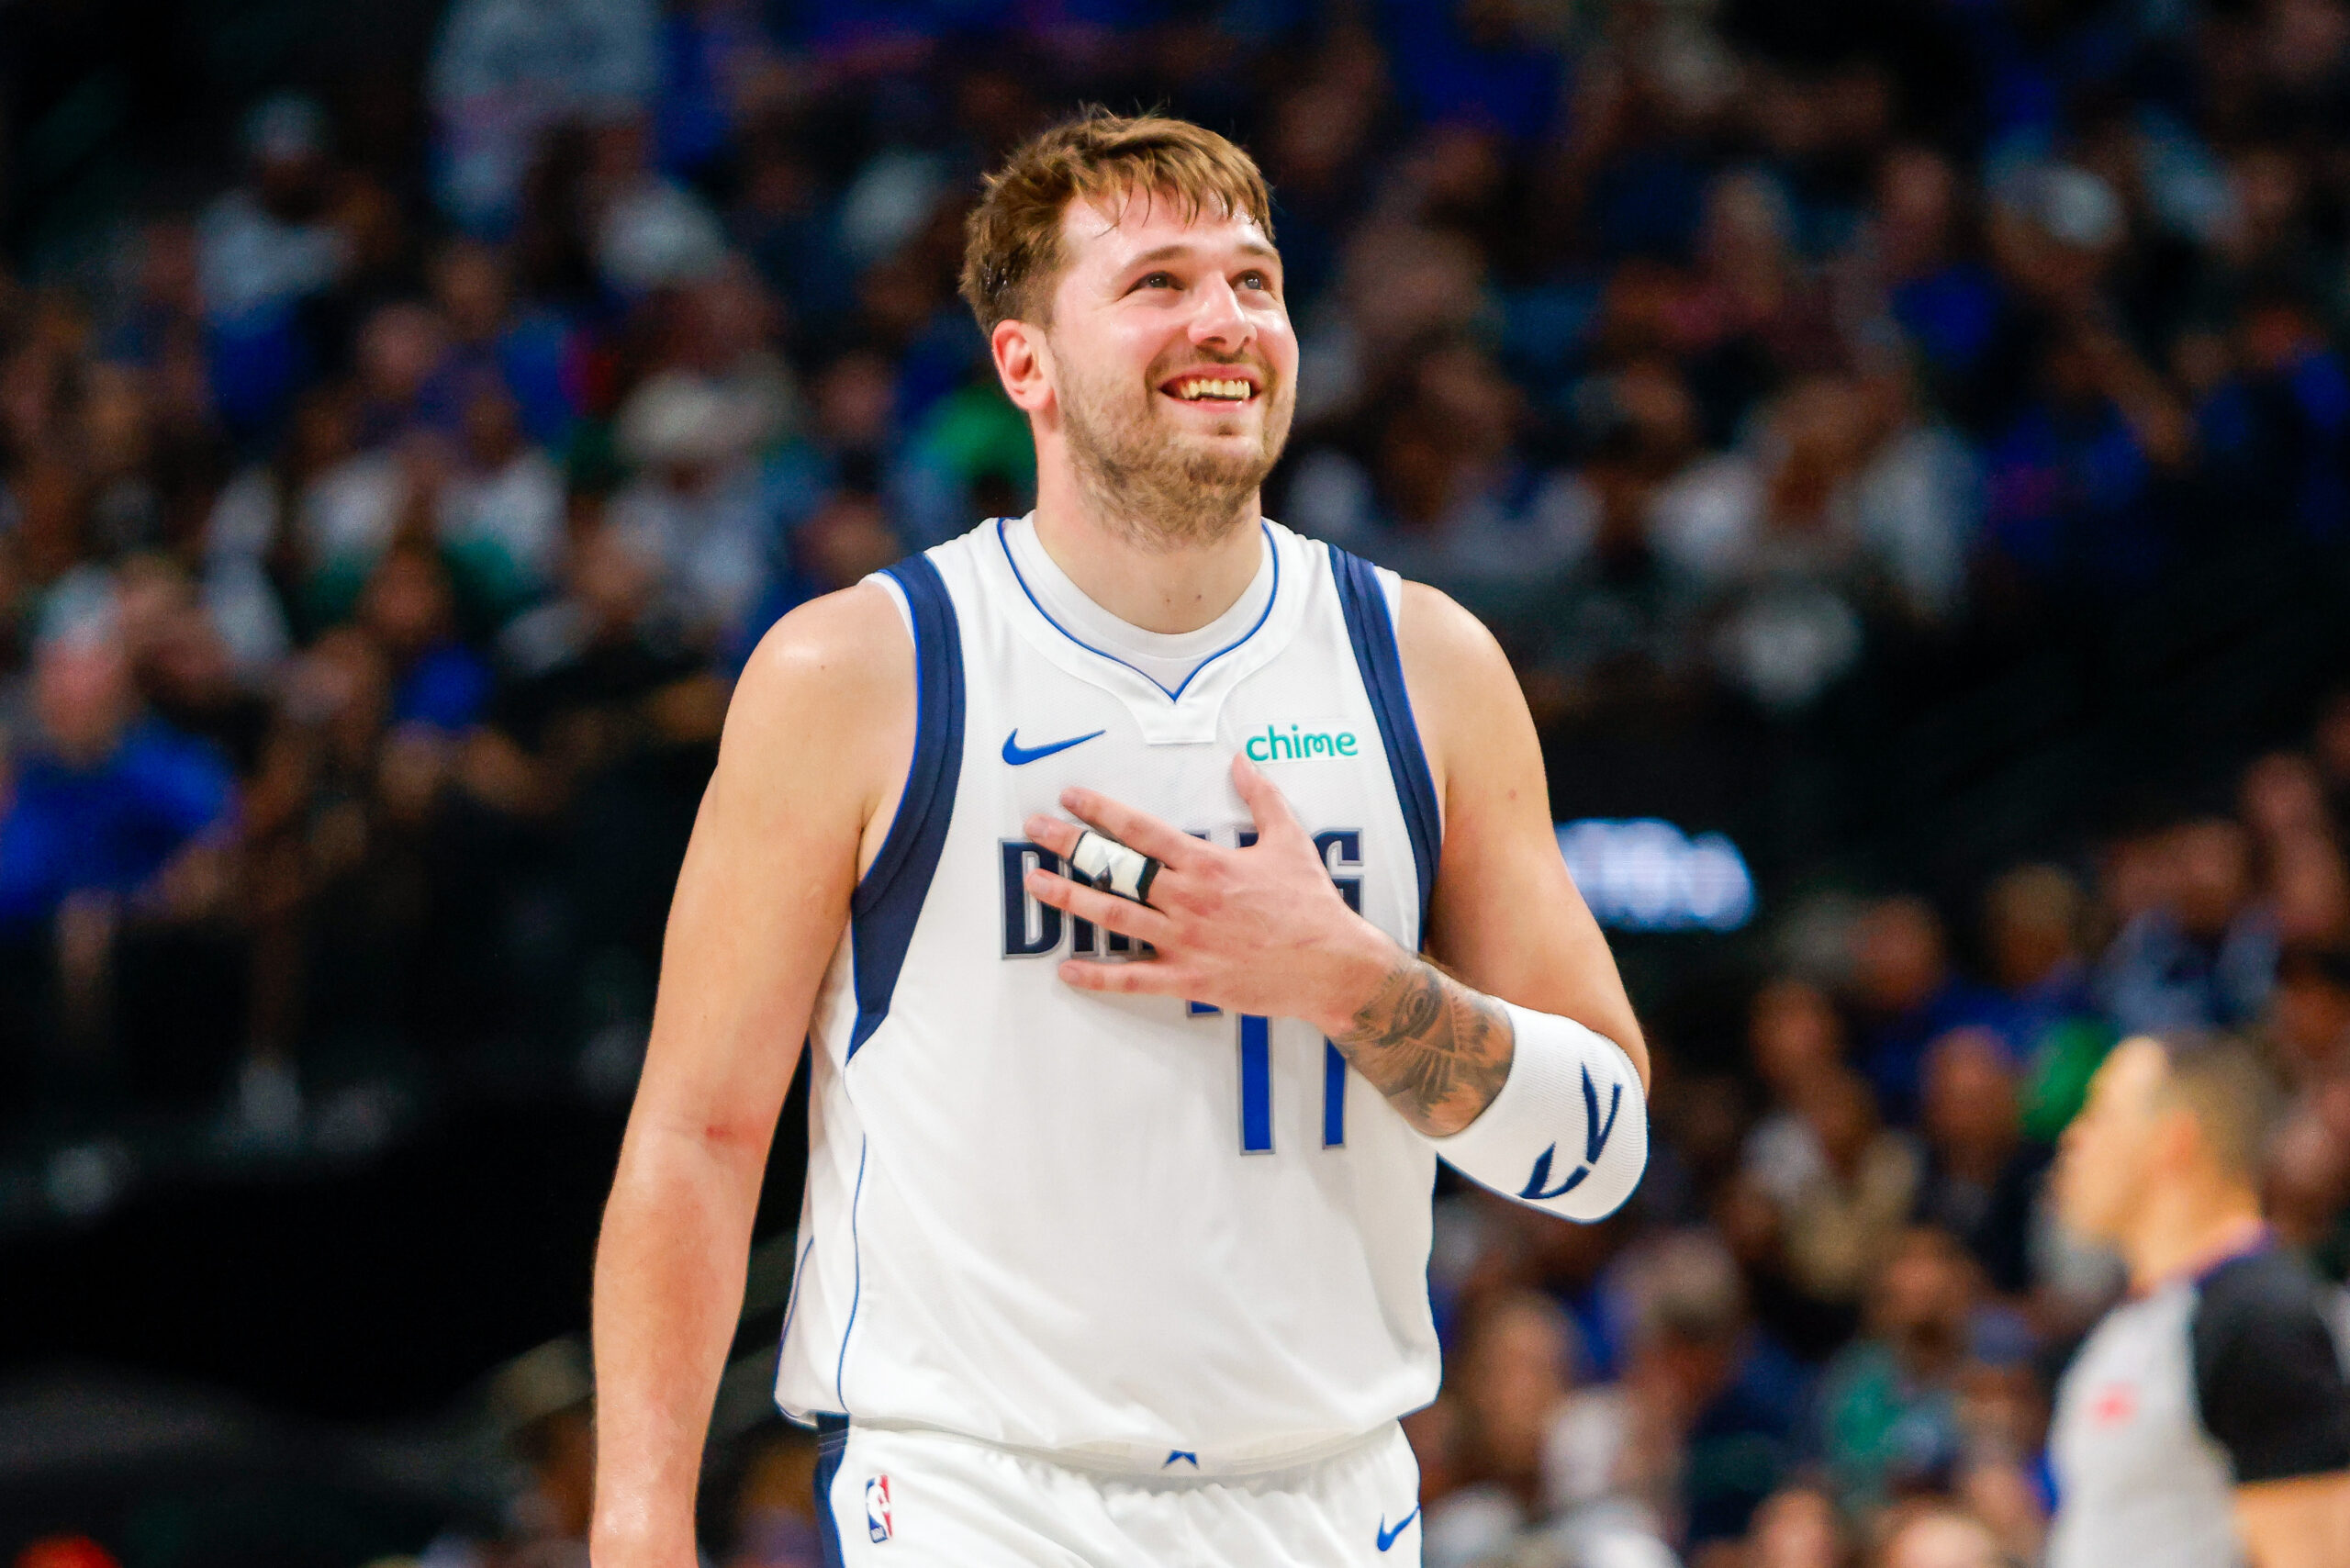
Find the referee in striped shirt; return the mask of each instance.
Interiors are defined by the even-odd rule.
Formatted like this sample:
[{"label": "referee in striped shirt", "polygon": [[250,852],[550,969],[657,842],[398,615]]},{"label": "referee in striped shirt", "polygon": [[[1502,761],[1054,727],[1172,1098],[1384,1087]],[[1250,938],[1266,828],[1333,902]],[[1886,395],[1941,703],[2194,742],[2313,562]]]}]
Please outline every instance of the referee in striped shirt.
[{"label": "referee in striped shirt", "polygon": [[2263,1064],[2246,1044],[2225,1036],[2133,1037],[2116,1047],[2097,1074],[2087,1105],[2065,1134],[2054,1181],[2058,1210],[2070,1228],[2117,1247],[2130,1269],[2130,1292],[2087,1339],[2061,1383],[2050,1439],[2059,1496],[2046,1568],[2350,1568],[2350,1400],[2337,1300],[2296,1256],[2275,1246],[2260,1218],[2256,1182],[2273,1092]]}]

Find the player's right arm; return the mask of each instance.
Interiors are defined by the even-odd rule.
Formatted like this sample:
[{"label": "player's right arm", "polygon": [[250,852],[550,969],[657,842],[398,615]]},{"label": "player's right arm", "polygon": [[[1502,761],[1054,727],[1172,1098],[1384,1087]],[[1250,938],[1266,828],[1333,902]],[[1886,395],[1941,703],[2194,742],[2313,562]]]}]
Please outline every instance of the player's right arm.
[{"label": "player's right arm", "polygon": [[2336,1568],[2350,1561],[2350,1472],[2338,1472],[2239,1485],[2234,1492],[2234,1516],[2253,1568]]},{"label": "player's right arm", "polygon": [[700,806],[669,916],[651,1037],[599,1242],[593,1295],[598,1453],[592,1551],[597,1568],[695,1568],[694,1496],[709,1417],[742,1300],[749,1239],[770,1140],[802,1046],[816,992],[846,920],[855,881],[885,832],[913,748],[914,666],[911,640],[885,589],[863,585],[801,606],[769,633],[748,665],[729,711],[717,767]]}]

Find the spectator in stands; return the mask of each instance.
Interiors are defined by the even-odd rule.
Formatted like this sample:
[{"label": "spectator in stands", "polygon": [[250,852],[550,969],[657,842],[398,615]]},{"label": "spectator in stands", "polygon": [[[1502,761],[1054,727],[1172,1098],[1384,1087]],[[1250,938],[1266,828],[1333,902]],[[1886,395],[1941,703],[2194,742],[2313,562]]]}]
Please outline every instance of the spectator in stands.
[{"label": "spectator in stands", "polygon": [[1872,1561],[1874,1568],[2008,1568],[1998,1540],[1989,1528],[1967,1513],[1945,1506],[1930,1504],[1898,1513],[1886,1528],[1881,1546]]},{"label": "spectator in stands", "polygon": [[[2207,395],[2197,420],[2210,477],[2235,514],[2283,543],[2336,537],[2350,502],[2350,374],[2325,339],[2302,291],[2309,284],[2272,274],[2243,311],[2232,348],[2232,373]],[[2248,160],[2265,173],[2275,169],[2275,154],[2255,154]]]},{"label": "spectator in stands", "polygon": [[347,616],[375,562],[389,545],[412,501],[413,469],[393,450],[363,446],[358,395],[353,387],[329,385],[302,397],[274,474],[259,469],[224,494],[209,528],[217,544],[226,544],[290,580],[297,624],[306,636]]},{"label": "spectator in stands", "polygon": [[[2076,319],[2054,329],[2039,361],[2039,397],[2026,406],[1987,453],[1986,539],[1998,566],[2035,593],[2107,598],[2143,588],[2164,566],[2175,545],[2176,521],[2165,513],[2166,482],[2189,456],[2187,416],[2166,386],[2112,329]],[[2096,198],[2070,179],[2094,180],[2075,169],[2050,201],[2061,210],[2057,224],[2080,223],[2082,245],[2060,241],[2046,247],[2045,290],[2068,297],[2086,286],[2071,270],[2110,245],[2110,229],[2121,219],[2094,210],[2114,199],[2100,184]]]},{"label": "spectator in stands", "polygon": [[592,527],[571,552],[565,593],[515,621],[500,640],[505,678],[482,726],[465,741],[455,780],[471,800],[559,853],[554,874],[577,968],[549,982],[563,991],[558,1027],[572,1028],[585,991],[599,992],[590,1012],[641,1024],[658,956],[666,888],[683,848],[726,709],[727,689],[664,605],[658,572],[610,523]]},{"label": "spectator in stands", "polygon": [[2304,1089],[2313,1089],[2350,1074],[2350,952],[2333,947],[2295,947],[2281,957],[2266,1017],[2266,1027],[2290,1080]]},{"label": "spectator in stands", "polygon": [[1426,1520],[1430,1553],[1456,1561],[1472,1560],[1550,1513],[1545,1488],[1545,1448],[1563,1411],[1573,1383],[1574,1349],[1572,1327],[1555,1305],[1531,1293],[1515,1293],[1493,1299],[1460,1338],[1457,1364],[1460,1370],[1457,1392],[1460,1426],[1454,1438],[1464,1471],[1477,1479],[1472,1486],[1450,1495]]},{"label": "spectator in stands", "polygon": [[437,538],[477,624],[500,625],[547,593],[560,578],[565,543],[565,496],[561,474],[548,455],[528,441],[520,407],[502,385],[487,379],[475,382],[462,407],[462,442],[440,483],[435,501]]},{"label": "spectator in stands", "polygon": [[2058,867],[2040,864],[2018,866],[1996,878],[1984,898],[1985,938],[1993,980],[2011,1011],[2006,1032],[2010,1044],[2028,1059],[2037,1052],[2050,1031],[2094,1011],[2082,945],[2087,912],[2086,896],[2072,876]]},{"label": "spectator in stands", "polygon": [[209,742],[241,777],[256,765],[271,720],[271,698],[241,672],[197,596],[196,588],[173,556],[158,554],[127,557],[116,575],[116,603],[123,642],[140,693],[147,710],[184,734]]},{"label": "spectator in stands", "polygon": [[643,471],[611,500],[610,517],[617,537],[657,572],[665,609],[699,646],[712,649],[741,634],[745,620],[767,591],[779,546],[753,454],[767,435],[768,410],[691,375],[673,371],[646,381],[623,406],[618,420],[621,452]]},{"label": "spectator in stands", "polygon": [[594,127],[589,138],[590,154],[585,186],[595,263],[605,287],[626,299],[663,287],[690,285],[716,274],[723,265],[725,239],[717,217],[697,194],[654,166],[650,127],[642,117],[627,116]]},{"label": "spectator in stands", "polygon": [[236,790],[228,764],[211,748],[144,714],[110,599],[92,606],[87,618],[54,630],[36,652],[30,693],[33,726],[0,817],[0,942],[11,949],[6,969],[48,1001],[52,1083],[67,1092],[83,1092],[123,1071],[115,1029],[124,934],[188,926],[215,917],[227,909],[235,832]]},{"label": "spectator in stands", "polygon": [[1865,413],[1853,383],[1841,376],[1813,375],[1795,384],[1772,401],[1748,437],[1753,452],[1718,511],[1667,510],[1663,536],[1708,583],[1715,618],[1714,655],[1728,680],[1769,710],[1787,713],[1807,707],[1852,666],[1862,652],[1860,601],[1868,570],[1853,487],[1863,452]]},{"label": "spectator in stands", "polygon": [[490,694],[491,674],[483,659],[456,636],[454,593],[445,566],[437,554],[421,544],[404,544],[388,553],[371,575],[361,603],[358,622],[389,660],[392,676],[390,721],[394,726],[415,726],[453,736],[468,730],[484,713]]},{"label": "spectator in stands", "polygon": [[1939,1229],[1920,1227],[1904,1233],[1887,1252],[1870,1289],[1866,1336],[1841,1352],[1826,1372],[1819,1395],[1822,1453],[1843,1508],[1863,1518],[1897,1495],[1949,1484],[1960,1458],[1959,1391],[1975,1288],[1972,1263],[1953,1238]]},{"label": "spectator in stands", "polygon": [[1825,1157],[1815,1130],[1800,1108],[1815,1083],[1844,1068],[1844,1027],[1826,992],[1800,978],[1782,977],[1757,990],[1749,1014],[1749,1049],[1754,1070],[1767,1095],[1770,1108],[1746,1137],[1741,1158],[1742,1168],[1764,1193],[1783,1206],[1792,1205],[1803,1189],[1824,1171]]},{"label": "spectator in stands", "polygon": [[319,370],[334,345],[319,339],[324,321],[304,312],[346,276],[355,261],[353,237],[338,220],[325,116],[316,102],[288,94],[267,100],[252,111],[244,129],[251,180],[217,200],[199,221],[199,264],[212,387],[225,423],[249,444],[264,439],[298,387]]},{"label": "spectator in stands", "polygon": [[498,236],[511,224],[538,135],[569,116],[622,113],[646,101],[659,81],[658,9],[646,0],[463,0],[448,11],[431,68],[429,90],[440,135],[437,193],[444,210],[470,232]]},{"label": "spectator in stands", "polygon": [[211,748],[143,715],[128,654],[108,604],[95,620],[58,630],[36,653],[31,692],[35,731],[28,737],[0,832],[0,920],[17,927],[48,923],[72,900],[95,899],[188,918],[205,913],[234,815],[235,786],[226,764]]},{"label": "spectator in stands", "polygon": [[1564,526],[1572,530],[1561,576],[1550,588],[1548,610],[1530,613],[1527,655],[1532,663],[1528,699],[1547,720],[1562,709],[1605,715],[1626,707],[1652,711],[1659,698],[1685,698],[1700,670],[1695,635],[1701,601],[1698,583],[1680,562],[1660,547],[1652,529],[1658,485],[1684,462],[1696,439],[1695,407],[1674,365],[1651,356],[1611,373],[1591,375],[1572,389],[1572,422],[1583,462],[1555,498]]},{"label": "spectator in stands", "polygon": [[1986,893],[1984,937],[1991,976],[2004,1003],[2003,1036],[2021,1070],[2022,1125],[2029,1137],[2052,1144],[2084,1100],[2089,1080],[2116,1036],[2098,1012],[2083,948],[2089,914],[2087,898],[2071,874],[2053,865],[2023,865],[2001,874]]},{"label": "spectator in stands", "polygon": [[359,400],[359,443],[365,448],[394,447],[411,435],[429,431],[446,438],[456,433],[461,411],[446,375],[451,350],[446,321],[432,306],[409,298],[380,305],[366,317],[354,338],[355,384]]},{"label": "spectator in stands", "polygon": [[2030,1288],[2029,1249],[2032,1205],[2050,1156],[2049,1145],[2025,1139],[2020,1123],[2015,1068],[2004,1042],[1986,1029],[1965,1027],[1944,1036],[1929,1049],[1920,1130],[1927,1158],[1918,1194],[1917,1218],[1956,1239],[1980,1268],[1992,1290],[2019,1296]]},{"label": "spectator in stands", "polygon": [[1998,998],[1964,980],[1950,963],[1942,920],[1924,900],[1899,896],[1879,902],[1866,912],[1852,933],[1852,992],[1863,1023],[1861,1064],[1875,1089],[1886,1116],[1906,1126],[1916,1114],[1923,1056],[1930,1042],[1952,1029],[1974,1025],[1998,1029],[2002,1024]]},{"label": "spectator in stands", "polygon": [[2256,759],[2244,769],[2238,789],[2239,815],[2265,849],[2303,835],[2331,836],[2336,829],[2330,814],[2323,774],[2313,757],[2297,751],[2274,751]]},{"label": "spectator in stands", "polygon": [[2265,1028],[2293,1099],[2272,1142],[2264,1188],[2264,1212],[2288,1243],[2303,1248],[2324,1274],[2338,1280],[2350,1273],[2350,954],[2335,948],[2289,948],[2281,958]]},{"label": "spectator in stands", "polygon": [[329,631],[289,664],[275,721],[250,789],[247,819],[254,944],[251,1006],[253,1063],[240,1114],[274,1135],[299,1111],[294,1066],[302,1046],[354,1036],[396,1014],[405,983],[398,966],[408,946],[413,902],[387,896],[385,847],[377,812],[378,767],[390,703],[389,664],[382,650],[355,627]]},{"label": "spectator in stands", "polygon": [[1829,1302],[1857,1302],[1913,1210],[1919,1192],[1921,1161],[1915,1145],[1904,1134],[1882,1126],[1868,1083],[1847,1069],[1820,1074],[1804,1089],[1799,1109],[1820,1149],[1821,1166],[1784,1202],[1781,1210],[1788,1264],[1795,1282],[1811,1297]]},{"label": "spectator in stands", "polygon": [[1291,495],[1301,525],[1416,578],[1440,586],[1481,611],[1506,637],[1521,638],[1541,592],[1589,544],[1590,524],[1562,477],[1527,465],[1518,439],[1527,416],[1521,395],[1484,351],[1464,335],[1421,343],[1397,375],[1360,455],[1329,447],[1298,468]]},{"label": "spectator in stands", "polygon": [[1743,1568],[1845,1568],[1850,1559],[1844,1524],[1833,1499],[1824,1490],[1798,1484],[1774,1494],[1756,1511],[1744,1545]]},{"label": "spectator in stands", "polygon": [[2302,1251],[2323,1274],[2338,1280],[2343,1272],[2345,1241],[2350,1241],[2342,1220],[2345,1202],[2350,1200],[2350,1165],[2333,1124],[2341,1118],[2338,1109],[2331,1118],[2323,1100],[2303,1100],[2283,1115],[2272,1136],[2261,1188],[2263,1215],[2286,1245]]},{"label": "spectator in stands", "polygon": [[1977,546],[1984,504],[1982,465],[1975,451],[1943,414],[1922,404],[1914,374],[1904,367],[1874,371],[1861,382],[1863,455],[1850,485],[1856,525],[1880,591],[1887,597],[1897,618],[1916,628],[1948,630],[1956,623],[1965,604],[1970,558]]},{"label": "spectator in stands", "polygon": [[2098,984],[2101,1002],[2124,1034],[2241,1025],[2256,1017],[2266,1003],[2277,950],[2272,919],[2255,902],[2251,838],[2241,825],[2228,819],[2208,818],[2183,823],[2165,835],[2162,843],[2160,902],[2133,917],[2119,933],[2102,960]]},{"label": "spectator in stands", "polygon": [[1656,1238],[1628,1262],[1638,1316],[1631,1360],[1623,1382],[1628,1444],[1624,1473],[1631,1495],[1650,1497],[1666,1519],[1678,1519],[1684,1555],[1701,1558],[1707,1547],[1743,1536],[1754,1512],[1789,1473],[1799,1453],[1807,1381],[1796,1364],[1750,1324],[1736,1267],[1718,1240],[1703,1232],[1683,1232]]}]

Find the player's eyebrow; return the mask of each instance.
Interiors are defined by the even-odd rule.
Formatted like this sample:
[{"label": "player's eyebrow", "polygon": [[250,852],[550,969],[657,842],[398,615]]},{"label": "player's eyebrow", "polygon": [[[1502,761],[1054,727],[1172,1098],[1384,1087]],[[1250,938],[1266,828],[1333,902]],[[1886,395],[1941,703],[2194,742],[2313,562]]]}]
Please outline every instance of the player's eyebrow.
[{"label": "player's eyebrow", "polygon": [[[1125,268],[1141,266],[1190,255],[1198,248],[1192,243],[1179,241],[1161,245],[1130,259]],[[1279,262],[1279,252],[1267,241],[1252,238],[1237,241],[1238,248],[1248,253]]]}]

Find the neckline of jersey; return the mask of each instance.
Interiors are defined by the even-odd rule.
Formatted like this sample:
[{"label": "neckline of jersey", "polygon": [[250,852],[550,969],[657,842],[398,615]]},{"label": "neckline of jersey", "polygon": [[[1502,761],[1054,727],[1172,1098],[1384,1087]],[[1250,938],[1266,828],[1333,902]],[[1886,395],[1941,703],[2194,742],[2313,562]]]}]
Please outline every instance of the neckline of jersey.
[{"label": "neckline of jersey", "polygon": [[[1005,531],[1011,520],[999,517],[994,521],[1000,549],[1015,581],[1041,618],[1069,643],[1135,674],[1173,702],[1177,702],[1203,672],[1218,660],[1242,647],[1266,624],[1279,598],[1281,580],[1281,551],[1270,527],[1261,519],[1259,523],[1270,566],[1271,579],[1262,609],[1246,632],[1230,643],[1205,655],[1172,689],[1123,655],[1085,640],[1069,628],[1047,609],[1022,570]],[[1068,585],[1072,592],[1082,593],[1071,583]]]}]

